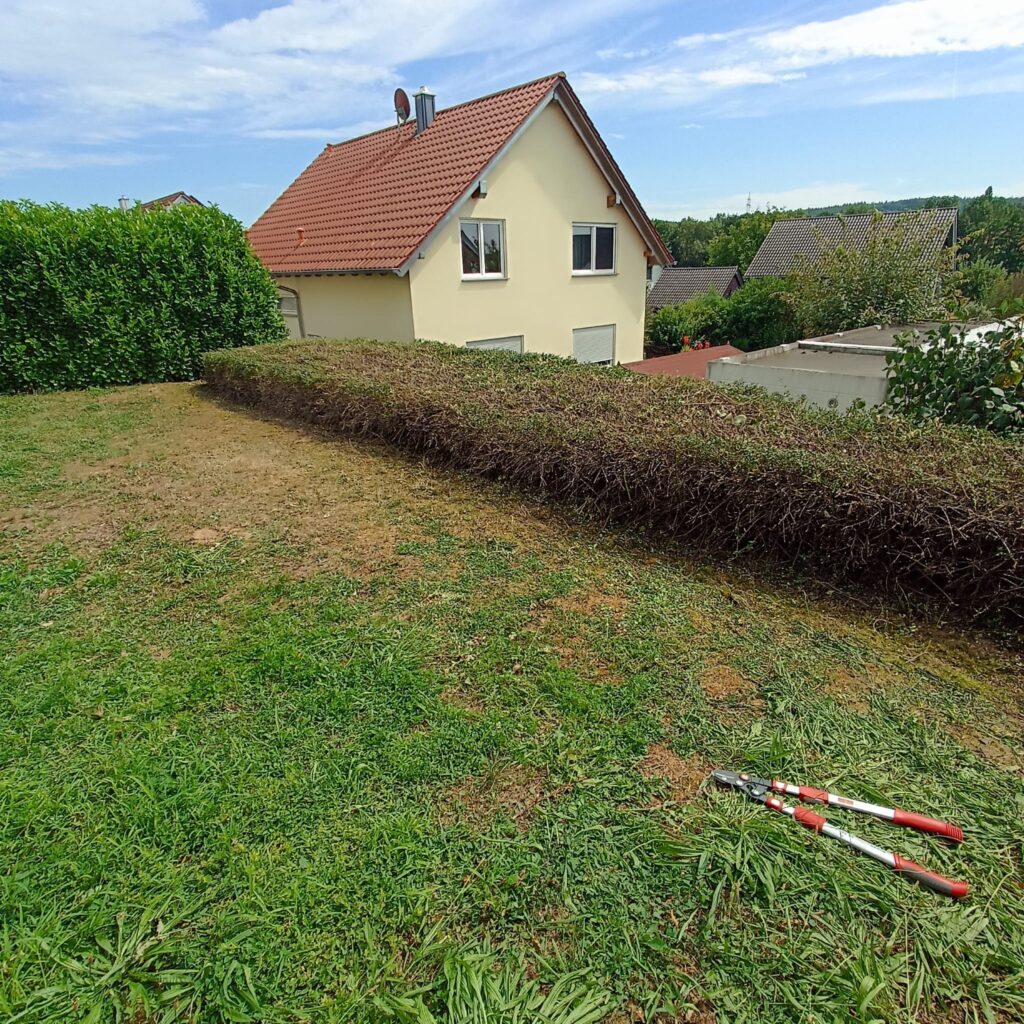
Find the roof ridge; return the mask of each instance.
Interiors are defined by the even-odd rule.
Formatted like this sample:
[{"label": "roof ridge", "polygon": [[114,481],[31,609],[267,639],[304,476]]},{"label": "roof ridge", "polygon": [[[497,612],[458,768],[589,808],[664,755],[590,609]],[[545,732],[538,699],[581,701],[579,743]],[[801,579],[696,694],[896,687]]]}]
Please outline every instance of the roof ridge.
[{"label": "roof ridge", "polygon": [[[471,104],[488,100],[521,89],[527,88],[547,80],[559,78],[566,79],[566,72],[559,71],[546,75],[540,76],[532,80],[508,87],[480,96],[471,98],[441,109],[436,112],[435,117],[441,114],[464,107]],[[397,125],[391,125],[369,131],[338,142],[326,143],[324,149],[340,147],[355,142],[367,139],[372,136],[392,131],[399,130],[412,121],[407,121]]]},{"label": "roof ridge", "polygon": [[816,221],[834,219],[849,219],[855,217],[898,216],[909,214],[948,212],[959,212],[959,207],[953,206],[949,207],[921,208],[893,211],[886,211],[876,210],[868,212],[850,213],[838,213],[820,214],[816,216],[808,215],[799,217],[787,216],[779,217],[772,223],[772,227],[781,223],[789,223],[805,221]]}]

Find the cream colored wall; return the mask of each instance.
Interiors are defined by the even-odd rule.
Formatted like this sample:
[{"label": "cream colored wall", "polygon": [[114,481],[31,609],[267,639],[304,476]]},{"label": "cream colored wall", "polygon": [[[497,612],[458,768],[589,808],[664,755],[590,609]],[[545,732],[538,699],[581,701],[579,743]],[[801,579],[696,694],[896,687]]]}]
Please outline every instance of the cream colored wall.
[{"label": "cream colored wall", "polygon": [[[612,190],[560,108],[553,102],[537,117],[487,176],[488,196],[467,202],[427,247],[410,271],[413,318],[416,337],[461,345],[471,340],[524,335],[524,350],[571,356],[573,328],[616,324],[616,362],[643,359],[643,324],[646,290],[645,244],[622,207],[607,208],[606,198]],[[506,280],[462,281],[459,218],[504,219],[506,236]],[[616,223],[616,274],[573,277],[571,263],[573,222]]]},{"label": "cream colored wall", "polygon": [[[314,335],[326,338],[371,338],[406,341],[414,338],[409,278],[390,275],[347,275],[287,277],[275,277],[275,283],[298,292],[303,326],[307,337]],[[296,317],[284,317],[291,334],[297,336]]]}]

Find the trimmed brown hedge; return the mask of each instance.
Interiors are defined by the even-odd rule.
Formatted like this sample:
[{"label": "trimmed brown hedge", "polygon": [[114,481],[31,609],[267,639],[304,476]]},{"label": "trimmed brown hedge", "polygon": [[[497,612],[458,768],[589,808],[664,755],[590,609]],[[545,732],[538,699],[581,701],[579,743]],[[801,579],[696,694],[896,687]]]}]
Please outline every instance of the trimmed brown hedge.
[{"label": "trimmed brown hedge", "polygon": [[215,391],[235,401],[341,433],[378,437],[433,461],[506,481],[612,522],[656,531],[688,544],[755,553],[822,578],[852,582],[905,598],[926,594],[972,617],[994,614],[1008,623],[1024,619],[1024,447],[974,430],[924,425],[862,413],[843,416],[812,410],[756,390],[576,365],[557,358],[462,350],[433,343],[305,342],[211,353],[206,358],[206,378]]}]

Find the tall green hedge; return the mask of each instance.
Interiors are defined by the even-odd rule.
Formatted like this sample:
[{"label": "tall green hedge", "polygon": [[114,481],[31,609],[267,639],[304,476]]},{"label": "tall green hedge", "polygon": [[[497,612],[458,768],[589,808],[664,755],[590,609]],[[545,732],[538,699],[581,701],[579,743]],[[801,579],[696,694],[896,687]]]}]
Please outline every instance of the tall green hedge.
[{"label": "tall green hedge", "polygon": [[76,211],[63,206],[0,201],[0,393],[192,379],[200,375],[204,351],[279,340],[285,335],[272,280],[248,247],[240,222],[215,208],[190,206],[148,211],[111,209],[98,206]]}]

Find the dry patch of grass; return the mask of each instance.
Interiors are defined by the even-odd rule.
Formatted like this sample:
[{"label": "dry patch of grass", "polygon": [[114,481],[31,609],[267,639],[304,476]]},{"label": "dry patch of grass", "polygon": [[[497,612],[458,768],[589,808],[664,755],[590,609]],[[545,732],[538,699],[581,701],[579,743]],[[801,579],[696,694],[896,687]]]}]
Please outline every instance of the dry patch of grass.
[{"label": "dry patch of grass", "polygon": [[542,802],[559,797],[569,790],[566,786],[549,788],[547,774],[538,770],[517,765],[483,776],[473,776],[455,783],[442,793],[437,802],[437,812],[442,823],[449,826],[458,823],[466,823],[476,828],[487,826],[500,811],[512,818],[518,831],[525,832],[531,824],[537,809]]},{"label": "dry patch of grass", "polygon": [[700,686],[711,705],[724,720],[729,721],[759,715],[764,709],[765,705],[757,690],[756,686],[733,668],[726,665],[714,665],[704,670],[700,678]]},{"label": "dry patch of grass", "polygon": [[695,753],[685,758],[680,757],[667,747],[659,744],[652,744],[648,748],[644,757],[637,765],[637,770],[646,779],[661,779],[667,782],[670,799],[676,803],[688,803],[696,794],[712,769],[709,761]]}]

